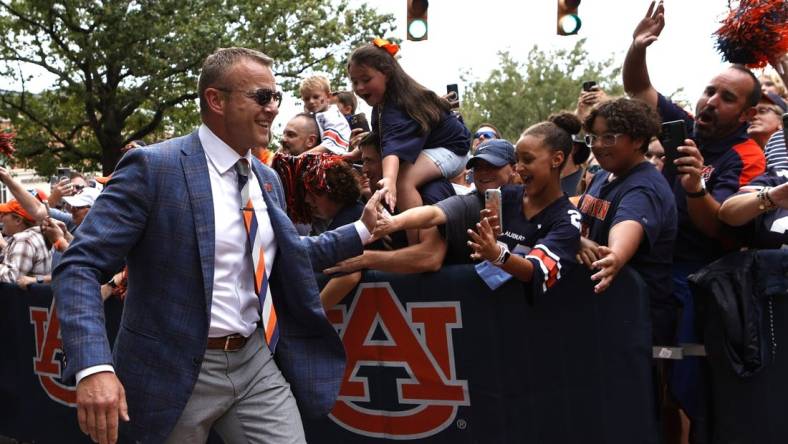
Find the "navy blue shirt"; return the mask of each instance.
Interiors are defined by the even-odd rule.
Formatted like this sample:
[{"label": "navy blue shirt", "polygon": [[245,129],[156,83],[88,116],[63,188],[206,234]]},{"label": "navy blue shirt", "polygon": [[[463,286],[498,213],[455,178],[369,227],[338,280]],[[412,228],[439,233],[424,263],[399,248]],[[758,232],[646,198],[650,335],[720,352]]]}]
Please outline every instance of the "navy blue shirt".
[{"label": "navy blue shirt", "polygon": [[[762,249],[779,249],[788,244],[788,209],[778,208],[762,214],[741,228],[740,233],[744,240],[745,245],[751,248]],[[752,181],[749,185],[758,190],[764,187],[774,187],[788,182],[788,177],[785,176],[786,172],[782,172],[783,176],[775,170],[770,170],[767,174],[762,175]],[[745,191],[737,194],[745,194],[749,192]]]},{"label": "navy blue shirt", "polygon": [[404,161],[414,163],[422,150],[432,148],[445,148],[460,156],[464,156],[469,152],[471,141],[471,134],[465,125],[454,114],[447,112],[443,115],[441,122],[427,133],[423,135],[420,125],[403,110],[393,103],[386,103],[380,110],[380,105],[373,107],[372,116],[372,129],[380,132],[382,157],[394,154]]},{"label": "navy blue shirt", "polygon": [[[746,135],[747,125],[743,124],[734,133],[722,140],[710,142],[699,139],[694,135],[694,119],[688,113],[660,94],[658,98],[658,110],[663,121],[684,120],[690,133],[690,138],[696,142],[704,159],[703,176],[707,190],[716,201],[721,203],[753,179],[765,171],[765,157],[759,145]],[[687,209],[686,194],[680,182],[680,177],[676,177],[672,184],[672,188],[678,212],[678,232],[674,254],[675,262],[685,262],[708,263],[720,257],[733,246],[708,237],[701,233],[692,222]]]},{"label": "navy blue shirt", "polygon": [[542,294],[555,285],[562,276],[568,274],[577,263],[576,258],[579,249],[580,233],[580,214],[565,195],[554,201],[530,219],[526,218],[523,212],[523,201],[525,190],[522,185],[508,185],[501,188],[502,196],[502,233],[497,240],[506,243],[512,254],[517,254],[529,260],[534,268],[532,286],[534,294]]},{"label": "navy blue shirt", "polygon": [[667,182],[651,163],[644,161],[631,169],[626,174],[611,181],[607,180],[611,174],[602,170],[595,175],[588,189],[577,204],[582,216],[584,234],[587,238],[601,245],[608,245],[608,236],[613,226],[620,222],[631,220],[640,223],[644,232],[644,237],[636,252],[628,264],[641,274],[649,289],[651,305],[675,304],[672,298],[672,276],[671,272],[674,244],[677,234],[677,211],[675,201]]}]

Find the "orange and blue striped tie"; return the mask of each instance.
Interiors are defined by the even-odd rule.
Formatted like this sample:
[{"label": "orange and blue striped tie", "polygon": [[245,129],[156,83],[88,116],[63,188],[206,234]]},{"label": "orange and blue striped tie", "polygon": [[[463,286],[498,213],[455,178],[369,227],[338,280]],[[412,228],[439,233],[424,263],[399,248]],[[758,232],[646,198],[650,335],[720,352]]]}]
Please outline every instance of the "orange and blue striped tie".
[{"label": "orange and blue striped tie", "polygon": [[268,279],[266,271],[263,243],[258,229],[259,227],[250,193],[249,179],[250,167],[247,159],[243,158],[236,163],[236,170],[243,206],[242,211],[243,219],[251,249],[251,254],[254,272],[254,287],[260,302],[261,316],[265,339],[271,352],[274,353],[279,337],[277,317],[271,297],[267,297]]}]

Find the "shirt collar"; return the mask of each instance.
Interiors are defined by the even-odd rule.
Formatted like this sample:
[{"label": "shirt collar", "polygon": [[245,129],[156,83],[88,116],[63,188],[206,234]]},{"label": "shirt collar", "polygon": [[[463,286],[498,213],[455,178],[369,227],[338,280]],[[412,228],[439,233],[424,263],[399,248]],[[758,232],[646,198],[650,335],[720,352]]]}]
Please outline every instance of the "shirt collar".
[{"label": "shirt collar", "polygon": [[[223,174],[233,167],[241,157],[238,153],[231,148],[204,124],[202,124],[197,132],[207,158],[214,166],[220,174]],[[252,158],[251,149],[242,157],[246,158],[250,165],[252,164]]]},{"label": "shirt collar", "polygon": [[749,138],[747,132],[748,124],[745,123],[739,126],[740,127],[731,134],[720,140],[708,142],[702,142],[699,144],[702,154],[719,154],[727,152],[734,146],[745,141]]}]

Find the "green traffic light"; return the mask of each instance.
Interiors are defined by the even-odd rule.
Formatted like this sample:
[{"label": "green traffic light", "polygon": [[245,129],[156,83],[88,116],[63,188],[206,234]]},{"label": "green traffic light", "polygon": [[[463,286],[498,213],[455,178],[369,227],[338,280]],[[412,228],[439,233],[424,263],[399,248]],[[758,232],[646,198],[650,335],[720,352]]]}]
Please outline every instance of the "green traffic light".
[{"label": "green traffic light", "polygon": [[581,26],[581,20],[577,15],[573,14],[568,14],[560,18],[559,26],[562,33],[566,35],[576,34],[579,30]]},{"label": "green traffic light", "polygon": [[424,39],[427,34],[427,22],[422,19],[414,19],[409,23],[407,32],[411,40],[419,40]]}]

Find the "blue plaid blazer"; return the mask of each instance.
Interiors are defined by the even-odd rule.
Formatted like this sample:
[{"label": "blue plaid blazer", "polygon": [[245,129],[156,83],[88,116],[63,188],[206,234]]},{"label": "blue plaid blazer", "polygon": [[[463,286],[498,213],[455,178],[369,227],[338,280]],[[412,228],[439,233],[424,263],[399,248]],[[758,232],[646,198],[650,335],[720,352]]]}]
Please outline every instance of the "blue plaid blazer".
[{"label": "blue plaid blazer", "polygon": [[[112,364],[126,392],[131,422],[121,426],[122,435],[135,441],[164,442],[188,401],[199,373],[207,342],[212,294],[215,227],[211,189],[207,161],[196,133],[128,152],[120,162],[109,183],[78,230],[78,235],[53,273],[53,288],[60,320],[66,365],[63,377],[70,380],[81,369],[100,364]],[[338,392],[345,363],[343,346],[335,330],[324,316],[313,272],[362,252],[362,244],[352,224],[314,238],[300,238],[284,211],[285,200],[278,174],[255,160],[253,167],[264,196],[279,249],[270,277],[270,288],[279,319],[280,337],[275,358],[292,389],[302,415],[315,416],[330,412]],[[128,289],[121,324],[112,352],[105,331],[100,285],[124,265],[128,265]]]}]

